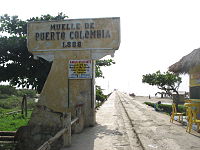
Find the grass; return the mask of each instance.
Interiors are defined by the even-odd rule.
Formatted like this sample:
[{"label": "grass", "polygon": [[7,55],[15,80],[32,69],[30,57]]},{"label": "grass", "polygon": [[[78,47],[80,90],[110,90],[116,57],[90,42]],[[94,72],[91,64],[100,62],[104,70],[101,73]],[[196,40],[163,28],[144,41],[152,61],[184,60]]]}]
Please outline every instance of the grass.
[{"label": "grass", "polygon": [[[21,106],[22,98],[23,97],[14,95],[9,96],[1,95],[0,93],[0,131],[16,131],[18,128],[22,126],[27,125],[28,122],[30,118],[32,111],[29,110],[28,112],[28,116],[26,117],[23,116],[20,112],[18,113],[7,115],[5,114],[7,113],[15,111],[21,110]],[[35,105],[34,99],[28,98],[27,101],[28,109],[33,109]]]},{"label": "grass", "polygon": [[15,108],[20,106],[22,98],[23,97],[19,97],[12,95],[13,96],[4,97],[0,99],[0,108],[9,109]]},{"label": "grass", "polygon": [[[32,90],[22,89],[18,90],[11,94],[12,93],[8,93],[9,91],[10,87],[6,87],[6,91],[5,90],[4,86],[1,86],[0,84],[0,131],[17,131],[17,130],[19,127],[27,125],[31,115],[32,111],[33,107],[34,109],[35,103],[34,98],[36,94],[36,92]],[[12,114],[6,115],[6,113],[21,110],[21,108],[22,98],[24,94],[26,94],[28,98],[27,99],[27,108],[32,110],[28,110],[28,116],[26,117],[19,112],[19,113]],[[14,150],[15,148],[15,144],[13,143],[0,143],[0,150]],[[7,92],[7,93],[5,93],[2,92],[2,88],[4,88],[4,92]]]},{"label": "grass", "polygon": [[20,109],[16,107],[16,108],[9,109],[1,108],[0,106],[0,116],[6,113],[15,111],[20,110]]},{"label": "grass", "polygon": [[[17,130],[19,127],[27,125],[27,124],[30,119],[30,118],[32,111],[29,110],[28,112],[28,116],[26,117],[20,113],[18,113],[10,115],[5,115],[5,114],[0,116],[0,131],[17,131]],[[15,148],[15,143],[0,143],[0,150],[14,150]],[[10,109],[8,109],[0,108],[1,113],[5,113],[9,112],[16,111],[16,108]]]},{"label": "grass", "polygon": [[28,116],[26,117],[20,113],[9,115],[4,115],[0,117],[0,131],[16,131],[19,127],[27,125],[27,124],[30,119],[30,118],[32,111],[28,111]]},{"label": "grass", "polygon": [[[13,96],[3,97],[5,98],[0,98],[0,111],[1,109],[1,108],[8,109],[17,109],[19,110],[21,106],[22,98],[23,97],[17,97],[19,96],[11,95]],[[30,108],[34,107],[35,103],[33,98],[28,98],[27,101],[28,108]]]}]

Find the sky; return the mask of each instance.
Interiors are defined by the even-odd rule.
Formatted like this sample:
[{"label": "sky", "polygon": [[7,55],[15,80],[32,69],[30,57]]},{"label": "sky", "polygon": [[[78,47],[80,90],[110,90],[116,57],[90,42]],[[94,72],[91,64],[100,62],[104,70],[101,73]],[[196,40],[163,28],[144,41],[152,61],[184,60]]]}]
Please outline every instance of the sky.
[{"label": "sky", "polygon": [[[131,93],[142,96],[153,95],[159,90],[156,88],[142,83],[142,75],[155,72],[159,70],[163,71],[167,71],[168,67],[178,61],[184,56],[188,54],[193,50],[200,47],[200,8],[200,0],[119,0],[80,0],[72,1],[60,0],[56,1],[38,0],[31,1],[23,0],[5,0],[1,1],[0,10],[0,15],[7,14],[11,16],[16,15],[25,20],[31,17],[47,14],[57,15],[59,11],[69,16],[69,19],[84,18],[120,17],[121,35],[121,41],[120,48],[115,53],[114,60],[116,64],[109,67],[102,68],[105,78],[96,80],[96,84],[101,85],[104,90],[105,88],[105,93],[112,91],[114,89],[118,89],[124,92]],[[182,75],[182,83],[179,90],[184,91],[189,91],[189,79],[188,75]]]}]

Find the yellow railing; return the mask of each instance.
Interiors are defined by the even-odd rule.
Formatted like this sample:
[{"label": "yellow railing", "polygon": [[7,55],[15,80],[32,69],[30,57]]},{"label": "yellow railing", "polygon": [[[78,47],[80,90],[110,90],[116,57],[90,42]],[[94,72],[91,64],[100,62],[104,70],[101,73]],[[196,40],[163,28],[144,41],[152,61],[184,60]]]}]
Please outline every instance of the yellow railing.
[{"label": "yellow railing", "polygon": [[187,99],[189,100],[185,100],[185,104],[184,105],[186,108],[186,112],[188,124],[187,125],[186,131],[190,133],[192,128],[192,124],[194,124],[194,123],[198,125],[197,130],[199,130],[199,126],[200,122],[199,118],[197,118],[197,117],[200,112],[200,99]]}]

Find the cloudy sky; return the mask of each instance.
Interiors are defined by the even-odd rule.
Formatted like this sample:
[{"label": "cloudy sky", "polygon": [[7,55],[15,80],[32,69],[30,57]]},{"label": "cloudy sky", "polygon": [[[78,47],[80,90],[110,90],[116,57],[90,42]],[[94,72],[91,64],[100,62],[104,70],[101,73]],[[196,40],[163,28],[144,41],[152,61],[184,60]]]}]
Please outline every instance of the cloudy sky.
[{"label": "cloudy sky", "polygon": [[[62,12],[72,18],[88,18],[111,17],[120,17],[121,23],[121,44],[119,50],[116,51],[114,59],[116,64],[110,67],[103,69],[105,78],[96,80],[97,84],[101,85],[106,91],[110,91],[114,89],[118,89],[127,92],[133,92],[137,95],[153,95],[157,89],[142,83],[142,74],[152,73],[158,70],[167,71],[168,67],[195,49],[200,47],[200,0],[119,0],[78,0],[74,1],[60,0],[55,1],[47,0],[36,0],[32,1],[24,0],[5,0],[1,1],[0,10],[0,16],[6,13],[10,15],[17,15],[22,19],[27,19],[34,16],[38,16],[46,14],[57,15],[58,12]],[[182,84],[180,90],[188,91],[188,76],[184,75]]]}]

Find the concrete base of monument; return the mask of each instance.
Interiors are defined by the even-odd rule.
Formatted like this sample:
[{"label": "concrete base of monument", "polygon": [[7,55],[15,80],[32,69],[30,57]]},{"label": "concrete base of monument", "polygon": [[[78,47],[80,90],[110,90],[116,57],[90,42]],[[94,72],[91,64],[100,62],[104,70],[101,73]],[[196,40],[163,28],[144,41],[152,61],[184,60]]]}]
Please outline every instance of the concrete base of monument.
[{"label": "concrete base of monument", "polygon": [[79,117],[79,120],[75,123],[72,125],[71,130],[72,128],[72,133],[81,133],[83,131],[84,127],[84,121],[85,123],[84,118],[83,114],[82,113]]},{"label": "concrete base of monument", "polygon": [[[18,129],[17,133],[15,138],[17,142],[16,150],[35,150],[41,146],[45,142],[50,139],[50,138],[56,136],[54,135],[65,127],[63,126],[71,126],[71,114],[70,116],[68,112],[64,117],[63,113],[57,112],[53,112],[55,111],[51,110],[45,106],[41,105],[37,105],[32,114],[31,119],[28,124],[27,126],[24,126]],[[78,122],[74,123],[70,128],[72,129],[72,133],[81,133],[85,127],[90,127],[95,125],[96,123],[95,110],[89,110],[91,111],[87,111],[80,114]],[[57,150],[63,147],[63,140],[62,136],[57,140],[56,140],[52,147],[51,145],[51,150]],[[71,138],[71,133],[66,137]],[[90,116],[89,117],[87,116],[86,118],[86,114]],[[72,116],[73,119],[76,116]]]},{"label": "concrete base of monument", "polygon": [[[45,142],[50,138],[54,136],[59,131],[63,129],[63,123],[68,123],[65,121],[71,119],[71,116],[65,115],[64,117],[62,113],[54,112],[48,109],[47,107],[43,106],[37,106],[34,111],[28,125],[20,128],[18,130],[15,138],[17,142],[16,150],[35,150],[38,148]],[[57,140],[56,140],[52,147],[51,145],[51,150],[57,150],[63,147],[63,141],[62,136]]]},{"label": "concrete base of monument", "polygon": [[[95,75],[95,63],[96,62],[92,61],[91,72],[91,78],[81,79],[73,79],[69,78],[70,71],[70,67],[69,62],[72,60],[81,60],[91,61],[91,53],[88,49],[88,51],[60,51],[55,53],[53,62],[51,68],[39,98],[37,105],[32,114],[31,119],[28,124],[28,126],[20,128],[17,133],[18,135],[18,150],[35,150],[45,142],[51,137],[55,136],[55,134],[66,126],[70,128],[69,134],[71,135],[71,128],[73,133],[80,133],[85,127],[94,126],[96,122],[95,113],[95,83],[94,79]],[[79,123],[75,124],[71,127],[71,119],[76,118],[77,116],[79,119]],[[58,147],[54,148],[57,150],[63,146],[62,144],[63,140],[56,140],[60,142],[59,144],[52,144]],[[70,121],[66,125],[64,122],[65,119]],[[67,118],[63,119],[63,114],[67,114]],[[53,150],[53,148],[50,149]]]},{"label": "concrete base of monument", "polygon": [[92,127],[96,125],[96,110],[92,110],[92,111],[89,118],[89,127]]},{"label": "concrete base of monument", "polygon": [[78,121],[73,125],[72,126],[72,133],[80,133],[82,132],[84,128],[88,127],[92,127],[95,126],[96,122],[96,115],[95,110],[90,110],[92,111],[87,111],[87,116],[86,113],[84,113],[80,114]]}]

